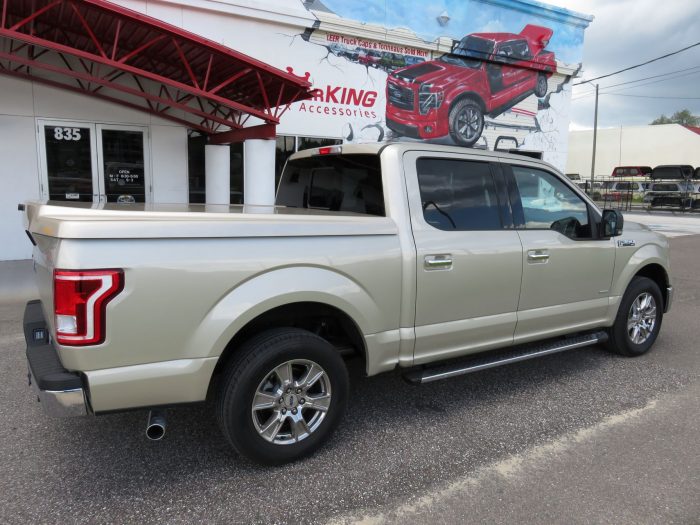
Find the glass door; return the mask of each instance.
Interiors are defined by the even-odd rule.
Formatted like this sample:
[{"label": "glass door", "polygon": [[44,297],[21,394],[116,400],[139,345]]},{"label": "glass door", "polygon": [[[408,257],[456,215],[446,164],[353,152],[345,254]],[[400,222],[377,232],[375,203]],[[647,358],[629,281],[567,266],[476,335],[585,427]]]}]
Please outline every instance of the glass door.
[{"label": "glass door", "polygon": [[98,145],[100,192],[105,202],[130,203],[140,203],[147,202],[150,191],[150,183],[146,179],[147,172],[146,151],[146,128],[97,124]]},{"label": "glass door", "polygon": [[62,201],[95,202],[99,201],[99,186],[96,176],[95,133],[93,124],[69,122],[38,121],[40,157],[41,191],[43,199]]},{"label": "glass door", "polygon": [[42,198],[49,200],[87,202],[141,203],[150,201],[151,190],[146,140],[147,128],[141,127],[58,121],[38,120],[40,158],[41,188]]}]

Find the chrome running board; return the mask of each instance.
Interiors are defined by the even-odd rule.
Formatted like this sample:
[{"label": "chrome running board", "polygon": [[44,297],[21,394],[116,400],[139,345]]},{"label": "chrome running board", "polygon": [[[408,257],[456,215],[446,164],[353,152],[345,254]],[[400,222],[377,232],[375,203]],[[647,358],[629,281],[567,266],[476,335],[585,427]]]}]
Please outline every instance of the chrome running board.
[{"label": "chrome running board", "polygon": [[509,349],[496,353],[491,353],[485,356],[477,357],[455,363],[436,365],[410,371],[404,374],[404,378],[411,383],[422,384],[449,378],[535,358],[542,356],[567,351],[608,341],[608,334],[602,331],[590,334],[574,336],[538,344],[529,344]]}]

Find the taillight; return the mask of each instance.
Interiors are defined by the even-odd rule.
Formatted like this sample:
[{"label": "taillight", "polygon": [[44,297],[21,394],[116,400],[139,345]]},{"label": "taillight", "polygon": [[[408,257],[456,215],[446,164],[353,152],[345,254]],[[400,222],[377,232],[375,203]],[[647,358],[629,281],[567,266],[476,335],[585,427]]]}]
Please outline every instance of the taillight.
[{"label": "taillight", "polygon": [[54,270],[54,304],[56,339],[59,344],[73,346],[95,345],[104,342],[105,336],[105,318],[106,306],[109,301],[122,291],[124,283],[123,271],[119,269],[107,269],[103,270]]}]

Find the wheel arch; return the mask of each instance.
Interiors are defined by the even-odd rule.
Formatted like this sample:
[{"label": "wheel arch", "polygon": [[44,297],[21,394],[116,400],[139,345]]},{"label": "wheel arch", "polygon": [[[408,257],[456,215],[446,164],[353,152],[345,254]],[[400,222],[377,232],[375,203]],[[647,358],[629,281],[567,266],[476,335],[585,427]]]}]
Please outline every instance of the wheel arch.
[{"label": "wheel arch", "polygon": [[662,296],[664,303],[664,310],[668,302],[668,287],[670,283],[668,272],[666,270],[661,264],[655,263],[651,263],[642,267],[634,274],[633,278],[638,276],[643,277],[647,277],[656,283],[661,291]]},{"label": "wheel arch", "polygon": [[487,110],[486,105],[483,99],[479,94],[474,91],[468,91],[462,92],[455,96],[450,103],[448,111],[448,116],[450,112],[451,112],[455,105],[465,99],[471,99],[478,103],[483,113],[486,114]]},{"label": "wheel arch", "polygon": [[367,361],[367,350],[364,336],[356,322],[349,314],[335,306],[319,302],[306,301],[289,303],[272,308],[260,314],[249,321],[237,331],[226,345],[218,359],[213,375],[221,372],[240,346],[246,341],[263,331],[275,328],[290,327],[303,329],[318,335],[329,342],[344,354],[354,352],[363,360],[365,365]]}]

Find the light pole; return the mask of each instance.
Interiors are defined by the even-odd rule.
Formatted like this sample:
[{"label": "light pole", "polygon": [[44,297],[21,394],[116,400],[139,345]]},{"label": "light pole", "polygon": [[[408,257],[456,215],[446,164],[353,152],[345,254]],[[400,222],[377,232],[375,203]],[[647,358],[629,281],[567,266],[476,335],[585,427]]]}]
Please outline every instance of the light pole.
[{"label": "light pole", "polygon": [[595,105],[594,118],[593,141],[592,154],[591,177],[591,197],[593,197],[595,170],[596,151],[597,131],[598,109],[598,92],[599,86],[597,83],[595,86]]}]

